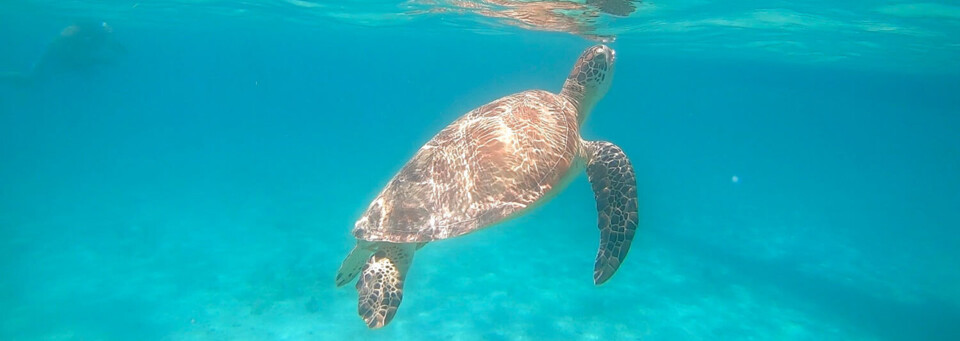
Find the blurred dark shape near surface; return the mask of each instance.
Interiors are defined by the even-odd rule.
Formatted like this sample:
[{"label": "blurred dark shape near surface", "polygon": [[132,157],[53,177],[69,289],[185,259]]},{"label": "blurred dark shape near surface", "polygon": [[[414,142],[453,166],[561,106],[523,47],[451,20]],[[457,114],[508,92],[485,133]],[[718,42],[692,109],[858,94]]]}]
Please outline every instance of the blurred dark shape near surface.
[{"label": "blurred dark shape near surface", "polygon": [[67,73],[87,72],[101,65],[112,64],[116,62],[127,52],[125,47],[113,38],[113,27],[103,21],[83,20],[66,27],[49,43],[39,60],[35,62],[30,70],[26,72],[10,72],[0,73],[0,80],[20,84],[30,84],[41,81]]}]

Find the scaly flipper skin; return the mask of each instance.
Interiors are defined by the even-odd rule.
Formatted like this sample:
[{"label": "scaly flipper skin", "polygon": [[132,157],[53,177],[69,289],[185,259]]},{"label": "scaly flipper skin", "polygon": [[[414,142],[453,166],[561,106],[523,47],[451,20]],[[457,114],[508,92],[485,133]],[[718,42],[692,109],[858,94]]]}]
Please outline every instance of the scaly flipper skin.
[{"label": "scaly flipper skin", "polygon": [[[377,244],[364,241],[358,241],[358,242],[341,264],[335,279],[336,287],[341,287],[352,281],[360,272],[367,261],[375,250]],[[428,243],[417,243],[414,250],[419,250]]]},{"label": "scaly flipper skin", "polygon": [[359,295],[358,312],[370,329],[376,329],[384,326],[390,322],[396,313],[402,299],[404,279],[411,264],[417,244],[404,244],[380,243],[378,251],[374,253],[364,267],[356,286]]},{"label": "scaly flipper skin", "polygon": [[360,272],[363,266],[373,252],[373,251],[370,247],[371,243],[359,242],[357,244],[344,260],[336,276],[335,282],[337,287],[340,287],[352,281]]},{"label": "scaly flipper skin", "polygon": [[633,168],[625,153],[616,145],[605,141],[593,141],[584,143],[588,158],[587,173],[595,195],[598,214],[598,227],[601,233],[600,244],[595,264],[594,281],[596,285],[603,284],[615,273],[624,260],[628,252],[638,224],[638,204],[636,180]]}]

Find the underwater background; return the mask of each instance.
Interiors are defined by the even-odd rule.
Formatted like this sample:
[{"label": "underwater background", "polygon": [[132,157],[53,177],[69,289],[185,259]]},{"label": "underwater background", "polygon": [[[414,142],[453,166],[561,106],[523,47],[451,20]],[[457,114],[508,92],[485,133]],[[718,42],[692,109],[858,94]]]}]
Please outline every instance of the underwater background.
[{"label": "underwater background", "polygon": [[[508,1],[86,1],[21,0],[0,2],[0,69],[10,81],[0,83],[0,340],[960,340],[960,72],[960,4],[951,2],[751,1],[669,0],[634,2],[594,1],[557,4]],[[603,40],[618,52],[613,86],[583,127],[584,139],[614,141],[629,155],[638,173],[641,222],[630,256],[609,283],[593,286],[592,270],[598,239],[595,204],[586,176],[580,176],[554,200],[519,218],[463,237],[432,243],[417,253],[405,285],[404,300],[394,320],[381,330],[369,330],[358,316],[353,285],[335,289],[333,275],[354,243],[349,231],[369,202],[412,154],[444,126],[471,109],[505,95],[532,88],[558,91],[581,50]],[[110,23],[109,39],[123,46],[104,63],[94,63],[88,42],[54,49],[66,28],[79,21]],[[59,61],[59,72],[42,75],[29,73],[47,60]]]}]

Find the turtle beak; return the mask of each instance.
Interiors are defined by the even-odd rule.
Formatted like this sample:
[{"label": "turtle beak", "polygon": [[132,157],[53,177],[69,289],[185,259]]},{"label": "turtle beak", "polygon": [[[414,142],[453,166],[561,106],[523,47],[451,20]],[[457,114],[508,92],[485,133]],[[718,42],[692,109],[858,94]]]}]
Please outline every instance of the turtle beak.
[{"label": "turtle beak", "polygon": [[604,44],[603,44],[596,46],[596,52],[603,55],[606,59],[608,63],[608,64],[612,64],[615,59],[615,50]]}]

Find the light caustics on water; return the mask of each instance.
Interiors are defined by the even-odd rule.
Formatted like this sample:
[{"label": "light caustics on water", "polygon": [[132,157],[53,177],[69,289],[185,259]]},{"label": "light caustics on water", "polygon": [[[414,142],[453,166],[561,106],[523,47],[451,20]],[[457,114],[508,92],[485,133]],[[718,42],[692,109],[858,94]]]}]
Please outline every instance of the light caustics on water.
[{"label": "light caustics on water", "polygon": [[353,25],[371,27],[416,27],[417,22],[427,23],[426,27],[453,26],[470,32],[488,34],[510,34],[520,30],[569,33],[599,42],[610,42],[619,37],[628,37],[631,44],[642,45],[648,53],[668,56],[709,54],[715,56],[802,63],[839,64],[861,68],[910,72],[959,73],[960,66],[960,6],[925,2],[896,1],[858,2],[813,1],[772,3],[752,0],[732,2],[701,0],[362,0],[332,2],[315,0],[247,1],[242,2],[211,0],[199,1],[171,0],[159,2],[108,2],[35,0],[0,5],[15,10],[31,9],[35,11],[73,16],[88,15],[113,21],[118,25],[160,23],[156,21],[212,20],[218,16],[238,17],[252,20],[287,21],[302,25]]},{"label": "light caustics on water", "polygon": [[491,0],[466,1],[462,0],[411,0],[410,5],[419,7],[430,6],[426,9],[416,10],[410,13],[423,14],[441,14],[445,13],[470,14],[492,19],[501,24],[537,31],[565,32],[578,35],[588,39],[604,42],[612,42],[615,38],[615,34],[602,30],[602,20],[607,17],[627,17],[635,12],[640,1],[632,0],[588,0],[584,3],[572,1],[537,1]]}]

